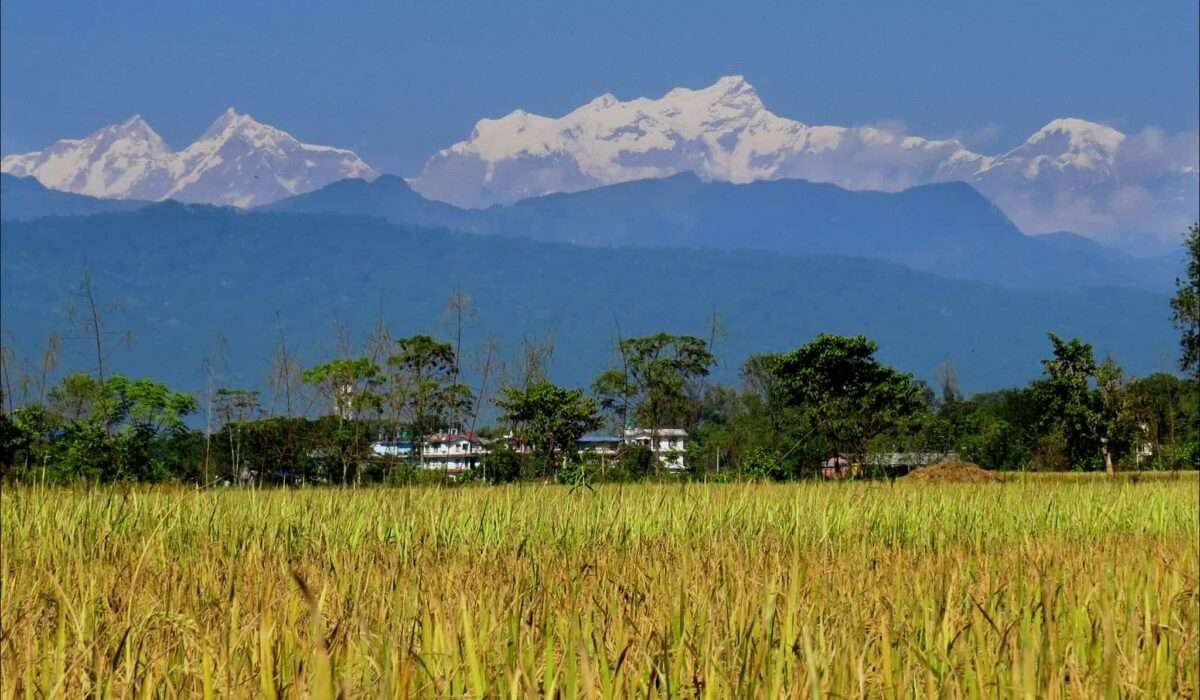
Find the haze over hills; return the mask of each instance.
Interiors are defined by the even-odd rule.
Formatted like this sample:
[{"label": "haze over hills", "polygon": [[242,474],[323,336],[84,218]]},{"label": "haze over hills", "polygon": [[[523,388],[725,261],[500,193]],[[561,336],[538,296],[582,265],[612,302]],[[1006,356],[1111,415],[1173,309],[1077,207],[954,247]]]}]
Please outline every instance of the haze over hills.
[{"label": "haze over hills", "polygon": [[0,158],[0,172],[18,176],[33,176],[48,188],[106,198],[153,200],[169,199],[249,207],[304,192],[347,177],[374,178],[378,173],[351,151],[299,142],[291,135],[229,108],[209,126],[199,139],[180,151],[172,151],[158,134],[138,115],[121,124],[105,127],[82,139],[63,139],[40,151]]},{"label": "haze over hills", "polygon": [[[341,320],[362,340],[382,313],[395,335],[432,331],[446,337],[445,303],[457,289],[469,293],[479,316],[467,326],[468,367],[486,338],[497,338],[504,358],[515,359],[522,338],[555,337],[554,381],[583,386],[610,364],[616,323],[625,336],[661,331],[706,334],[714,310],[727,330],[718,340],[719,380],[735,381],[737,365],[751,353],[792,348],[821,332],[864,333],[880,342],[884,359],[928,379],[938,362],[952,360],[968,392],[1020,384],[1038,375],[1048,350],[1046,331],[1085,338],[1137,375],[1173,367],[1175,341],[1165,295],[1108,287],[1073,290],[1021,290],[948,279],[883,262],[831,255],[764,255],[758,252],[581,247],[502,236],[481,236],[393,225],[376,218],[259,212],[165,203],[132,212],[5,222],[0,230],[0,292],[4,298],[3,333],[22,361],[38,356],[47,333],[70,329],[64,308],[86,265],[103,299],[120,301],[123,311],[110,317],[108,327],[135,333],[132,348],[111,347],[111,367],[195,390],[201,384],[200,362],[221,336],[229,340],[229,384],[260,387],[280,329],[305,364],[335,356],[333,323]],[[63,366],[89,367],[83,346],[71,345]]]},{"label": "haze over hills", "polygon": [[704,182],[690,172],[669,177],[629,182],[575,193],[548,195],[483,210],[463,210],[423,199],[398,178],[381,177],[374,182],[339,183],[270,205],[275,211],[340,213],[378,216],[400,224],[435,225],[471,232],[531,237],[540,240],[609,247],[626,246],[754,250],[772,253],[815,253],[859,256],[883,260],[946,276],[1013,287],[1066,288],[1093,285],[1117,285],[1168,292],[1180,267],[1176,256],[1138,260],[1082,237],[1064,233],[1048,237],[1023,235],[1000,210],[965,183],[925,185],[896,193],[846,190],[833,185],[794,180],[776,180],[739,184]]},{"label": "haze over hills", "polygon": [[[1055,118],[1013,149],[996,155],[979,154],[952,138],[922,138],[892,126],[814,126],[771,113],[749,81],[729,75],[702,89],[675,88],[658,99],[642,98],[623,101],[607,93],[556,119],[518,110],[498,119],[481,119],[468,138],[434,153],[410,184],[425,197],[471,208],[690,172],[707,181],[742,183],[781,179],[803,179],[855,190],[898,191],[925,184],[963,180],[982,192],[1027,234],[1071,230],[1143,255],[1172,249],[1200,208],[1200,138],[1195,131],[1172,135],[1150,128],[1129,135],[1105,125],[1077,118]],[[49,188],[101,197],[214,203],[248,207],[270,203],[347,178],[373,179],[379,172],[351,151],[307,144],[230,108],[196,142],[174,153],[141,117],[104,128],[83,139],[65,139],[34,153],[5,156],[0,162],[2,173],[33,176]]]}]

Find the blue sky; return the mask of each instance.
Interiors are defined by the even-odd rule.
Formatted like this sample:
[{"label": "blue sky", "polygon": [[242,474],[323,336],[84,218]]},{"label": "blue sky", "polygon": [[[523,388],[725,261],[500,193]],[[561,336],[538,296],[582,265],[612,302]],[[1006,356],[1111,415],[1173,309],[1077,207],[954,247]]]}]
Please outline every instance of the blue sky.
[{"label": "blue sky", "polygon": [[981,152],[1005,151],[1054,116],[1078,116],[1133,131],[1152,125],[1171,131],[1195,129],[1200,120],[1197,27],[1200,21],[1195,0],[1114,3],[1068,0],[1049,2],[626,2],[575,4],[543,0],[511,0],[493,3],[305,2],[15,2],[0,3],[0,153],[31,150],[140,113],[177,149],[192,141],[228,105],[309,141],[352,148],[381,169],[411,176],[430,153],[466,136],[478,117],[501,115],[516,108],[556,116],[604,92],[623,98],[660,94],[674,86],[704,86],[723,74],[744,74],[775,113],[812,124],[901,122],[917,135],[958,136]]}]

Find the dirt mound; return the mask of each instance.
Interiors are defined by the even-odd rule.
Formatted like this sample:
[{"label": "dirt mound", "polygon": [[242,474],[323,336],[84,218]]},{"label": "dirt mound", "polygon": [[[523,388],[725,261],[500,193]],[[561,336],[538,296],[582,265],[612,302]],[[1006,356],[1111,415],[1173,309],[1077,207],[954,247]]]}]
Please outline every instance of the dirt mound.
[{"label": "dirt mound", "polygon": [[901,481],[916,482],[966,483],[988,483],[999,482],[1003,480],[1001,476],[993,472],[986,470],[971,462],[955,460],[947,460],[929,466],[917,469],[902,477]]}]

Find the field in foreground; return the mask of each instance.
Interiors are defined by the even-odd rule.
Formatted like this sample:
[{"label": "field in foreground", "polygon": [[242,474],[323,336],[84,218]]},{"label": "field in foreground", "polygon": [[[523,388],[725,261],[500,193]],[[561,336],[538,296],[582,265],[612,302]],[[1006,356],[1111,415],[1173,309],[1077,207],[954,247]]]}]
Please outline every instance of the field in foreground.
[{"label": "field in foreground", "polygon": [[1,497],[0,696],[153,696],[262,697],[402,696],[729,697],[1197,697],[1200,644],[1200,481],[1190,479],[1155,482],[1030,482],[980,485],[886,484],[711,485],[604,487],[593,491],[548,486],[340,491],[39,490],[7,487]]}]

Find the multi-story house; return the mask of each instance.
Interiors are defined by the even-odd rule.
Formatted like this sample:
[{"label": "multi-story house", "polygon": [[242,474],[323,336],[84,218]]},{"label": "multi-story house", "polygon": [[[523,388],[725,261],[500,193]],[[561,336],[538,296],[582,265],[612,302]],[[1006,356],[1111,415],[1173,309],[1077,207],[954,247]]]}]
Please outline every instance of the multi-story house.
[{"label": "multi-story house", "polygon": [[[459,473],[475,468],[489,451],[487,442],[472,433],[452,432],[427,436],[423,442],[423,450],[419,454],[412,440],[405,439],[376,441],[372,446],[374,456],[381,458],[396,458],[420,463],[424,468]],[[576,447],[583,455],[596,457],[603,461],[616,459],[622,445],[639,445],[649,448],[657,457],[664,468],[674,470],[684,469],[688,432],[677,428],[662,428],[655,431],[647,429],[631,429],[620,435],[587,435],[580,439]],[[529,448],[517,445],[518,452],[527,452]]]},{"label": "multi-story house", "polygon": [[419,454],[413,442],[406,439],[377,441],[372,446],[373,453],[378,457],[393,457],[418,463],[425,469],[453,472],[463,472],[476,467],[487,452],[487,444],[473,433],[450,432],[427,436],[423,442],[423,448]]}]

